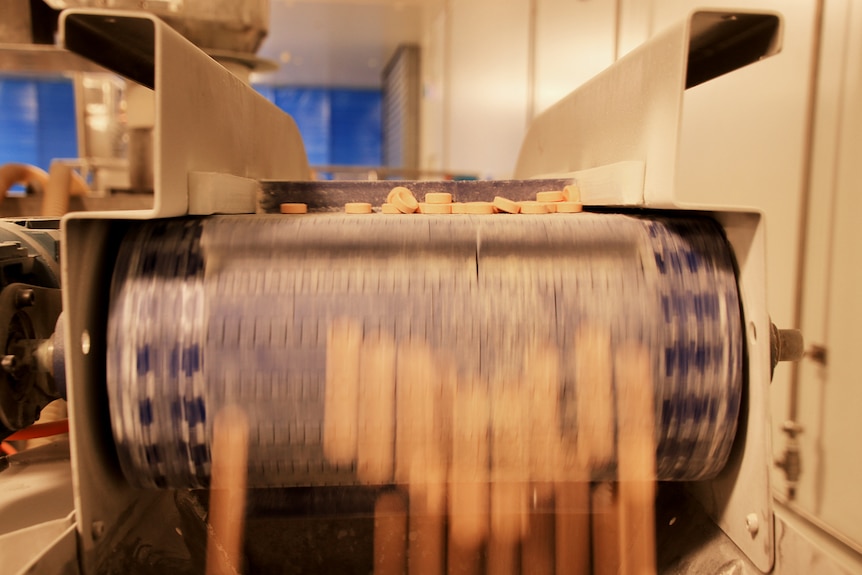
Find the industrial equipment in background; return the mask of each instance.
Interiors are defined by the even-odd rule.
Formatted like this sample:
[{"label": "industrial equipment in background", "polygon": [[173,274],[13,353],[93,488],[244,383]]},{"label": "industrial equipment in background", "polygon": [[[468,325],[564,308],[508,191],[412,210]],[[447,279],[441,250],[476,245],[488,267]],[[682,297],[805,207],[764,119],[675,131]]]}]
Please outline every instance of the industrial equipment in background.
[{"label": "industrial equipment in background", "polygon": [[33,219],[16,223],[9,221],[2,222],[2,240],[0,244],[0,296],[2,315],[0,322],[0,341],[4,342],[0,391],[0,440],[35,423],[39,418],[41,411],[50,403],[65,396],[65,369],[63,363],[62,345],[54,339],[61,337],[57,328],[61,310],[59,256],[59,221]]},{"label": "industrial equipment in background", "polygon": [[[63,203],[38,206],[36,198],[14,198],[6,203],[5,215],[62,216],[71,206],[73,210],[132,209],[152,206],[153,101],[150,90],[125,80],[101,66],[54,46],[60,10],[77,7],[104,7],[106,2],[82,0],[11,0],[4,3],[3,21],[0,25],[0,69],[24,74],[57,73],[73,75],[79,158],[59,158],[53,186],[55,196],[65,195]],[[274,62],[257,57],[256,53],[269,29],[269,0],[256,0],[252,2],[214,2],[204,1],[149,2],[145,10],[158,16],[247,83],[251,72],[275,70]],[[0,178],[4,193],[12,184],[25,183],[36,196],[47,192],[48,174],[42,173],[39,177],[6,181]],[[113,10],[141,10],[141,3],[121,0],[108,3]],[[66,182],[71,169],[73,182]]]},{"label": "industrial equipment in background", "polygon": [[[630,550],[611,536],[617,515],[627,485],[638,484],[640,521],[655,511],[654,545],[637,552],[661,573],[800,573],[799,566],[776,559],[776,528],[769,482],[769,380],[776,361],[801,355],[799,334],[775,329],[766,312],[762,215],[729,207],[683,205],[675,179],[682,91],[777,53],[782,41],[779,15],[701,11],[638,49],[538,117],[523,142],[513,181],[398,183],[416,194],[447,192],[461,202],[528,201],[539,191],[574,188],[587,213],[531,215],[342,215],[345,202],[386,203],[391,182],[313,182],[296,124],[154,15],[77,8],[61,14],[62,41],[68,49],[141,85],[153,105],[152,207],[131,211],[71,213],[63,219],[61,246],[63,319],[52,337],[50,325],[59,315],[52,277],[8,277],[0,302],[11,319],[3,365],[11,397],[26,385],[33,397],[17,409],[31,419],[45,401],[68,390],[71,439],[10,456],[0,476],[0,508],[41,505],[32,521],[16,517],[0,533],[0,553],[13,572],[63,573],[198,572],[205,570],[214,504],[206,488],[238,459],[251,489],[245,494],[246,543],[238,552],[225,549],[228,571],[384,572],[378,540],[386,517],[411,522],[384,547],[407,562],[411,573],[453,566],[460,543],[471,541],[462,559],[477,572],[506,561],[515,573],[527,556],[557,567],[576,564],[597,573]],[[219,448],[216,420],[237,405],[243,410],[239,447]],[[453,531],[465,512],[451,501],[479,502],[477,539],[460,538]],[[39,242],[25,234],[8,252],[33,268]],[[307,205],[308,215],[278,215],[282,203]],[[549,528],[538,540],[520,521]],[[480,486],[463,500],[463,485]],[[43,357],[52,340],[55,360]],[[583,490],[573,504],[571,485]]]}]

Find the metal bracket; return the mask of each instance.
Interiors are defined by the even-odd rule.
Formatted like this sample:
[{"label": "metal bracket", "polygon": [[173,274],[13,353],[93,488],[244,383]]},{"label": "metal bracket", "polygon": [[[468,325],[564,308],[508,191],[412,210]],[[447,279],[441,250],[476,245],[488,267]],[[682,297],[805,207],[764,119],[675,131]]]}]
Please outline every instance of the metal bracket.
[{"label": "metal bracket", "polygon": [[82,573],[95,573],[101,558],[111,553],[111,544],[155,500],[172,495],[162,492],[144,494],[129,487],[120,473],[109,422],[105,382],[106,327],[113,262],[128,220],[141,220],[222,211],[249,211],[253,189],[261,179],[306,180],[310,174],[302,139],[293,120],[152,14],[99,10],[72,10],[61,13],[61,38],[67,48],[153,90],[155,117],[153,136],[154,206],[145,210],[71,213],[62,219],[62,258],[63,307],[66,311],[65,331],[72,465]]},{"label": "metal bracket", "polygon": [[[606,206],[641,206],[651,208],[715,209],[707,206],[689,206],[680,201],[676,185],[684,90],[779,52],[782,23],[778,14],[749,12],[695,11],[689,18],[640,46],[539,116],[532,124],[523,143],[515,171],[515,178],[573,177],[580,189],[583,204]],[[766,310],[764,229],[761,214],[717,208],[712,213],[723,226],[739,265],[739,287],[745,315],[747,370],[741,418],[735,446],[725,470],[713,481],[689,484],[689,489],[714,521],[761,571],[769,573],[774,563],[774,527],[769,472],[772,451],[769,431],[770,323]]]},{"label": "metal bracket", "polygon": [[[713,480],[688,484],[687,488],[701,504],[707,513],[759,570],[766,573],[772,570],[775,559],[775,544],[770,469],[772,450],[770,430],[770,321],[766,308],[765,247],[765,229],[762,214],[748,212],[717,211],[712,214],[723,227],[737,260],[739,293],[743,309],[746,354],[744,387],[736,440],[725,469]],[[758,529],[752,530],[751,516],[756,518]]]},{"label": "metal bracket", "polygon": [[163,22],[153,14],[103,10],[69,10],[62,13],[60,27],[63,45],[68,49],[154,91],[155,103],[155,122],[153,131],[154,205],[152,209],[111,214],[113,219],[146,219],[186,215],[189,210],[188,173],[193,172],[212,172],[252,179],[306,180],[310,172],[301,136],[294,120],[265,99]]},{"label": "metal bracket", "polygon": [[[684,90],[780,52],[782,19],[777,14],[754,12],[695,11],[690,17],[640,46],[550,108],[534,120],[523,142],[515,170],[515,179],[574,176],[581,189],[583,203],[595,205],[644,205],[650,207],[685,207],[675,200],[678,149]],[[644,162],[645,169],[642,190],[608,198],[604,191],[593,195],[589,181],[581,182],[578,172],[624,162]]]}]

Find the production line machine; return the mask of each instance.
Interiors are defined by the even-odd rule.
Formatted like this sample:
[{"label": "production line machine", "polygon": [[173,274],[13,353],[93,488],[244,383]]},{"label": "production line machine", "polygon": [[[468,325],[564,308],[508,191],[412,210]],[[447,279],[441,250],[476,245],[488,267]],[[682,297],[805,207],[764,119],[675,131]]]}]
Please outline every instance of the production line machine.
[{"label": "production line machine", "polygon": [[[780,49],[781,21],[777,14],[699,12],[629,55],[536,119],[523,144],[513,180],[482,182],[312,182],[296,124],[151,15],[75,9],[61,16],[64,46],[152,90],[154,109],[154,206],[148,211],[69,214],[61,225],[63,319],[58,320],[56,261],[41,250],[36,231],[18,244],[25,270],[46,267],[40,277],[5,274],[0,304],[11,326],[4,361],[3,423],[10,432],[27,426],[51,398],[69,397],[74,513],[52,520],[50,544],[19,567],[35,573],[192,573],[204,570],[218,490],[206,490],[240,465],[246,544],[207,572],[503,572],[766,573],[775,567],[775,538],[769,482],[768,381],[777,361],[801,355],[799,334],[775,329],[766,313],[762,216],[748,211],[686,204],[684,191],[674,188],[682,91],[773,54]],[[455,215],[340,213],[348,201],[383,205],[396,184],[420,199],[430,192],[450,193],[457,202],[528,201],[539,192],[564,189],[584,206],[584,213]],[[279,215],[283,203],[306,204],[308,214]],[[22,402],[21,380],[32,393]]]}]

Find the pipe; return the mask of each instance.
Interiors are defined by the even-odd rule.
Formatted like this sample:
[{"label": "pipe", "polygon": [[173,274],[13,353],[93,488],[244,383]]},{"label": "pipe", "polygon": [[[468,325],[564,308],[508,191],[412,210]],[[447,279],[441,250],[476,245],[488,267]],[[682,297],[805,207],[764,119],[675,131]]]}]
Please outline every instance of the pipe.
[{"label": "pipe", "polygon": [[42,190],[47,188],[49,177],[48,173],[38,167],[26,164],[10,163],[0,166],[0,203],[10,188],[17,183],[22,183],[26,185],[32,185],[34,184]]}]

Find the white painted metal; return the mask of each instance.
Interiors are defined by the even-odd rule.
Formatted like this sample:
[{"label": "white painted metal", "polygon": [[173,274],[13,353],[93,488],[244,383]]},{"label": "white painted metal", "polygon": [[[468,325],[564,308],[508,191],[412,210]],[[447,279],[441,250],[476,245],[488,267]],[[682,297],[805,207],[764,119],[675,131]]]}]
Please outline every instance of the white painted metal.
[{"label": "white painted metal", "polygon": [[[248,185],[228,186],[228,196],[203,199],[199,194],[222,188],[205,184],[215,177],[240,182],[261,179],[305,180],[310,173],[301,137],[294,121],[151,14],[87,10],[63,12],[60,19],[65,41],[69,45],[69,22],[77,18],[77,33],[94,33],[102,41],[113,38],[116,47],[138,40],[142,64],[130,72],[153,79],[155,104],[154,149],[154,207],[147,210],[78,213],[66,216],[62,223],[62,255],[63,305],[68,317],[65,326],[72,466],[81,567],[85,573],[93,573],[101,554],[109,552],[111,541],[165,494],[131,490],[119,472],[109,427],[104,394],[105,321],[113,256],[126,220],[181,216],[189,213],[191,188],[195,210],[204,211],[236,204],[236,194],[248,194]],[[131,38],[118,37],[115,24],[134,34]],[[212,172],[223,176],[196,175],[189,178],[193,172]],[[103,57],[107,50],[89,56]]]},{"label": "white painted metal", "polygon": [[[535,119],[524,139],[515,172],[515,178],[540,177],[550,174],[564,174],[625,161],[644,161],[646,166],[642,204],[652,207],[702,207],[721,203],[712,201],[695,204],[682,198],[677,189],[683,96],[685,88],[692,27],[710,12],[696,12],[628,54]],[[780,32],[764,56],[775,54],[780,50]]]},{"label": "white painted metal", "polygon": [[[768,421],[768,411],[764,373],[768,366],[767,336],[768,330],[763,293],[763,227],[759,216],[742,213],[720,213],[716,216],[722,221],[741,263],[741,283],[747,323],[752,321],[758,340],[749,342],[751,381],[756,382],[749,391],[749,409],[745,439],[729,468],[720,480],[695,488],[715,518],[762,571],[771,565],[772,540],[767,468],[770,457],[768,434],[758,422]],[[83,214],[64,221],[64,280],[68,294],[64,295],[66,309],[87,298],[85,308],[67,328],[67,341],[79,343],[84,332],[96,333],[92,325],[104,311],[104,280],[84,276],[74,270],[107,270],[105,247],[110,245],[117,224],[100,220],[98,215]],[[76,486],[79,510],[88,510],[81,522],[82,547],[86,555],[92,553],[96,545],[93,526],[101,521],[109,526],[135,497],[111,471],[110,447],[92,424],[76,423],[73,429],[76,445],[82,445],[76,456],[77,469],[88,477]],[[99,409],[92,386],[97,384],[97,358],[90,357],[78,346],[71,359],[73,386],[75,417],[78,422],[98,422]],[[171,194],[177,190],[188,206],[190,190],[196,190],[197,184],[186,184],[187,170],[180,179],[169,169],[162,174],[170,184],[162,187],[163,204],[152,210],[123,214],[111,213],[111,218],[144,218],[178,215],[187,211]],[[176,153],[177,158],[163,158],[168,164],[173,159],[194,163],[199,160],[197,151],[185,158],[178,157],[201,143],[186,143],[186,117],[178,126],[164,126],[161,138],[174,137],[181,143],[159,153]],[[161,89],[171,90],[176,100],[161,105],[194,107],[207,99],[181,78],[177,81],[185,90],[192,89],[196,97],[187,101],[182,90],[157,82],[157,99]],[[282,179],[303,179],[301,162],[290,169],[291,175],[276,174],[261,176]],[[747,529],[744,519],[752,513],[758,515],[761,528],[753,537]],[[208,98],[214,100],[232,97],[232,87],[227,94]],[[582,131],[578,135],[588,146],[592,140]],[[173,67],[173,73],[187,74],[189,70]],[[288,155],[297,149],[288,141],[286,149]],[[176,119],[182,111],[176,108],[169,117]],[[91,350],[105,343],[94,339]],[[225,114],[225,108],[217,106],[217,114]],[[632,162],[642,166],[643,158]],[[210,166],[199,171],[213,171]],[[217,172],[230,172],[218,167]],[[571,167],[559,171],[572,172]],[[215,84],[223,86],[221,78]]]},{"label": "white painted metal", "polygon": [[[0,537],[24,528],[62,518],[68,515],[73,509],[73,496],[69,463],[68,441],[61,441],[54,444],[20,452],[8,459],[9,467],[0,474]],[[14,551],[4,545],[4,540],[0,538],[0,565],[5,564],[4,558]]]},{"label": "white painted metal", "polygon": [[[652,208],[692,207],[677,196],[679,138],[690,41],[697,13],[636,49],[539,116],[528,131],[519,155],[515,178],[576,175],[589,205],[639,205]],[[766,306],[764,230],[760,214],[721,212],[715,216],[723,224],[738,260],[748,348],[747,412],[742,419],[738,443],[728,465],[719,479],[690,486],[712,518],[761,571],[769,571],[774,564],[773,523],[769,477],[771,450],[769,427],[769,320]],[[619,166],[645,166],[640,196],[630,187],[637,179]],[[622,180],[625,173],[629,184],[616,186],[617,197],[605,192],[615,186],[602,181],[608,178],[587,178],[591,172]],[[752,534],[745,520],[754,515],[762,527]],[[768,53],[776,53],[781,43],[776,39]]]},{"label": "white painted metal", "polygon": [[579,187],[581,202],[587,205],[594,205],[639,206],[643,204],[643,197],[645,166],[644,161],[623,161],[558,176],[562,178],[570,177]]},{"label": "white painted metal", "polygon": [[[774,529],[770,480],[771,447],[769,390],[770,380],[770,322],[766,305],[765,250],[765,233],[763,217],[759,213],[726,211],[713,214],[723,227],[734,252],[739,269],[738,279],[746,336],[747,367],[744,406],[740,419],[736,442],[727,465],[718,477],[710,481],[690,484],[689,488],[715,522],[745,554],[757,568],[764,572],[770,571],[774,563]],[[756,514],[760,527],[755,534],[749,531],[746,517]]]},{"label": "white painted metal", "polygon": [[0,549],[9,553],[0,552],[0,561],[5,573],[20,575],[56,575],[62,573],[66,575],[74,575],[78,573],[75,519],[73,511],[69,516],[42,523],[4,535],[0,535]]},{"label": "white painted metal", "polygon": [[515,178],[543,177],[548,174],[568,173],[632,160],[645,162],[644,204],[654,206],[672,205],[682,98],[685,82],[690,22],[685,20],[626,56],[550,108],[533,121],[522,144],[515,171]]},{"label": "white painted metal", "polygon": [[[712,0],[708,6],[722,8],[743,5],[752,10],[775,10],[782,14],[783,38],[780,54],[684,92],[676,186],[677,196],[681,203],[744,206],[762,211],[766,216],[767,268],[767,292],[770,316],[779,327],[798,327],[794,311],[797,294],[797,271],[803,206],[801,202],[806,193],[806,167],[811,144],[807,131],[810,111],[813,61],[818,39],[816,26],[818,5],[833,1],[801,0],[790,2],[783,0]],[[791,365],[783,364],[776,368],[772,389],[774,411],[773,434],[776,448],[783,446],[778,434],[786,415],[786,397],[780,393],[787,390]],[[702,3],[697,0],[663,0],[655,2],[655,26],[663,26]]]},{"label": "white painted metal", "polygon": [[[151,33],[153,38],[147,57],[154,63],[155,82],[154,169],[154,206],[152,210],[125,213],[119,218],[138,219],[178,216],[188,213],[187,173],[193,171],[226,173],[249,178],[308,179],[310,173],[301,137],[294,120],[251,89],[152,14],[93,10],[80,11],[70,10],[61,14],[61,30],[67,29],[65,22],[71,18],[86,18],[88,26],[97,32],[109,34],[115,22],[133,22],[142,32]],[[86,214],[92,218],[100,215]]]},{"label": "white painted metal", "polygon": [[[77,553],[75,547],[74,509],[71,468],[69,464],[69,441],[61,439],[39,447],[23,451],[8,458],[8,467],[0,475],[0,564],[4,573],[59,573],[65,563],[77,564]],[[59,543],[59,539],[70,538],[66,543]],[[42,569],[50,563],[52,568]]]},{"label": "white painted metal", "polygon": [[190,172],[188,176],[189,184],[189,214],[194,215],[227,214],[255,213],[257,204],[258,181],[222,173],[204,172]]}]

